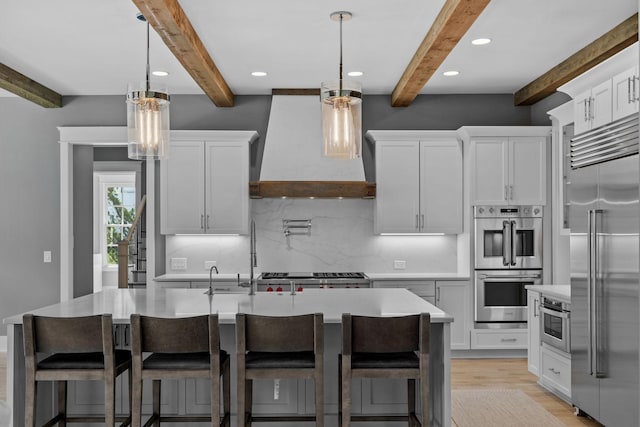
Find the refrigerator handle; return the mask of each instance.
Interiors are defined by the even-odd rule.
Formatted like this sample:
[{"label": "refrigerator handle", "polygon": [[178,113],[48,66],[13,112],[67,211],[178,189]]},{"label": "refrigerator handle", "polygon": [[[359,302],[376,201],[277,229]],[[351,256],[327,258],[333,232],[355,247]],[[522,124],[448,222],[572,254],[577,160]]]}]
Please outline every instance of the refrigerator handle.
[{"label": "refrigerator handle", "polygon": [[514,266],[516,265],[517,253],[516,254],[517,246],[516,244],[517,240],[517,234],[516,221],[511,220],[513,221],[510,221],[511,235],[510,242],[511,249],[510,254],[510,263],[513,267]]},{"label": "refrigerator handle", "polygon": [[593,240],[592,236],[593,232],[593,223],[592,218],[593,210],[589,209],[587,212],[587,332],[589,336],[589,341],[587,345],[587,360],[589,360],[589,375],[593,376],[595,371],[593,367],[594,363],[593,352],[593,344],[595,340],[593,326],[593,277],[593,245],[592,247]]},{"label": "refrigerator handle", "polygon": [[594,353],[593,364],[594,376],[597,378],[605,378],[605,373],[601,369],[600,356],[600,344],[604,337],[600,337],[598,325],[600,324],[598,307],[601,305],[599,299],[602,294],[598,288],[599,278],[598,280],[599,273],[598,269],[600,256],[599,252],[598,229],[599,221],[603,212],[600,208],[592,211],[592,230],[591,234],[592,238],[592,266],[593,300],[593,355]]},{"label": "refrigerator handle", "polygon": [[509,227],[509,221],[503,221],[502,238],[502,244],[503,266],[508,266],[510,263],[510,258],[509,260],[511,249]]}]

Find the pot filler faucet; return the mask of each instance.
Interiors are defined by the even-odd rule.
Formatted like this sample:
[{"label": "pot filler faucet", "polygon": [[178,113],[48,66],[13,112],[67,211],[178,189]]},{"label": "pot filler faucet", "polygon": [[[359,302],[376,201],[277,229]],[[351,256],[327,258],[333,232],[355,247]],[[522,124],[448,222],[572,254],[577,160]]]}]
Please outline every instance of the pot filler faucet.
[{"label": "pot filler faucet", "polygon": [[254,267],[257,267],[256,239],[255,222],[252,218],[250,228],[250,277],[248,282],[239,282],[239,273],[238,276],[238,286],[250,288],[249,295],[255,295],[256,289],[256,281],[254,278]]}]

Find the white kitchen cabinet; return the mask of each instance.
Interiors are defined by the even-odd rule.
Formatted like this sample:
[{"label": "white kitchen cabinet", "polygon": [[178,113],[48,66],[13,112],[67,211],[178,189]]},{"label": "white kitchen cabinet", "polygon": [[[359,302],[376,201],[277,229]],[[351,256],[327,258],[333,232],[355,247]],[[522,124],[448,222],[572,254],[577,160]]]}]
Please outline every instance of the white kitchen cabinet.
[{"label": "white kitchen cabinet", "polygon": [[435,305],[447,313],[453,316],[454,319],[451,325],[451,350],[468,350],[470,346],[471,301],[472,297],[471,292],[471,286],[469,281],[436,281],[436,290]]},{"label": "white kitchen cabinet", "polygon": [[585,91],[578,95],[574,98],[574,130],[576,135],[603,125],[612,121],[612,81],[609,79]]},{"label": "white kitchen cabinet", "polygon": [[614,121],[627,116],[638,113],[639,109],[640,93],[640,79],[638,71],[638,66],[636,65],[616,75],[612,79],[612,120]]},{"label": "white kitchen cabinet", "polygon": [[381,280],[373,282],[373,287],[380,288],[404,288],[416,294],[454,317],[454,321],[451,325],[451,350],[468,350],[470,347],[471,303],[472,296],[470,281],[428,280]]},{"label": "white kitchen cabinet", "polygon": [[569,402],[571,401],[571,359],[564,353],[560,352],[553,348],[543,344],[540,349],[540,384],[551,391],[558,396]]},{"label": "white kitchen cabinet", "polygon": [[471,349],[502,350],[523,349],[527,349],[528,340],[527,329],[471,329]]},{"label": "white kitchen cabinet", "polygon": [[471,139],[472,161],[472,177],[473,205],[546,205],[546,190],[547,158],[546,154],[547,136],[510,136],[508,137],[476,137]]},{"label": "white kitchen cabinet", "polygon": [[454,132],[407,132],[369,131],[366,136],[375,141],[376,151],[376,201],[374,226],[376,234],[387,233],[439,233],[456,234],[462,232],[462,148]]},{"label": "white kitchen cabinet", "polygon": [[539,307],[541,299],[540,293],[533,291],[528,291],[528,355],[528,371],[539,377],[540,359],[540,314]]},{"label": "white kitchen cabinet", "polygon": [[[249,144],[254,138],[255,132],[199,132],[192,134],[185,131],[182,139],[172,137],[168,158],[162,160],[160,166],[161,198],[161,234],[246,234],[248,230],[249,209],[250,205],[248,184],[249,180]],[[200,136],[202,140],[188,139]]]}]

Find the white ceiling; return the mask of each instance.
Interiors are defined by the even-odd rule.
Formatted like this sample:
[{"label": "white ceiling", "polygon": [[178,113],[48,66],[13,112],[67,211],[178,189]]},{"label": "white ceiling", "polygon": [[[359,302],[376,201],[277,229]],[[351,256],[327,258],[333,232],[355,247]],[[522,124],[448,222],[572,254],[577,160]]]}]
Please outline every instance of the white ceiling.
[{"label": "white ceiling", "polygon": [[[315,88],[323,81],[336,79],[338,75],[339,24],[329,18],[331,11],[351,10],[354,19],[343,24],[344,71],[358,70],[366,73],[359,79],[365,94],[390,94],[442,6],[445,0],[334,0],[312,1],[290,0],[182,0],[181,5],[235,95],[270,94],[272,88]],[[145,80],[145,25],[135,19],[137,8],[130,0],[3,0],[0,18],[0,61],[63,95],[104,95],[125,94],[128,82]],[[424,88],[421,93],[513,93],[639,10],[638,1],[631,0],[493,0]],[[203,93],[152,29],[151,42],[151,68],[170,71],[168,78],[152,77],[152,81],[165,82],[171,94],[199,94]],[[478,37],[489,37],[494,41],[486,46],[472,46],[470,41]],[[451,69],[461,71],[458,77],[443,77],[442,72]],[[267,77],[257,78],[249,74],[256,70],[269,72]],[[0,90],[0,96],[11,95]]]}]

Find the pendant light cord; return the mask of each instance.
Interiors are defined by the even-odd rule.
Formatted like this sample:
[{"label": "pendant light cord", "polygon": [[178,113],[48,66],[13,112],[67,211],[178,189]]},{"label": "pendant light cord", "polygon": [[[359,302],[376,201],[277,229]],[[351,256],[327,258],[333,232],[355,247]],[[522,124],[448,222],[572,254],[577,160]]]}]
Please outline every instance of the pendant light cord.
[{"label": "pendant light cord", "polygon": [[343,15],[344,14],[340,13],[340,38],[339,36],[340,44],[340,59],[339,64],[340,62],[339,69],[339,91],[338,96],[342,96],[343,64],[342,40],[342,31]]},{"label": "pendant light cord", "polygon": [[147,21],[146,46],[146,91],[149,92],[150,90],[150,84],[149,77],[150,71],[149,50],[149,22]]}]

